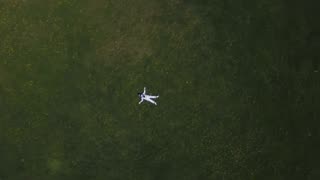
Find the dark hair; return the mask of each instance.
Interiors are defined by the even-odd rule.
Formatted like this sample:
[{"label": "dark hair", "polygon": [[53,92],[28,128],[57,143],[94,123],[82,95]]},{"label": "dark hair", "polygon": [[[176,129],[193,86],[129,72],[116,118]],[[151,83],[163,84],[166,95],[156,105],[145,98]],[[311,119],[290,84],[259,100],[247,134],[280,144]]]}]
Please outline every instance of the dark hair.
[{"label": "dark hair", "polygon": [[141,93],[137,93],[139,96],[143,94]]}]

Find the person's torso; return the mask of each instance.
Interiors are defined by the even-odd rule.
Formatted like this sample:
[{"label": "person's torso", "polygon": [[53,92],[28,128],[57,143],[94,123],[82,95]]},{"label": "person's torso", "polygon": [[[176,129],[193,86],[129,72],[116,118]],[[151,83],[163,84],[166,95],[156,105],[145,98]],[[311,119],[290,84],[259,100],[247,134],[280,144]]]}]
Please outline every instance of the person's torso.
[{"label": "person's torso", "polygon": [[142,94],[141,97],[143,99],[150,99],[152,97],[150,95]]}]

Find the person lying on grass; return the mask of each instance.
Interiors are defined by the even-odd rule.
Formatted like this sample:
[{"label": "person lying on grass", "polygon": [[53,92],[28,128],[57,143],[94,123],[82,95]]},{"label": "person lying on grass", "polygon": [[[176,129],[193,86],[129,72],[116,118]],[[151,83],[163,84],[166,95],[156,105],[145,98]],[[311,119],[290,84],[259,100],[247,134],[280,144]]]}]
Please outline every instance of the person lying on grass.
[{"label": "person lying on grass", "polygon": [[148,95],[146,93],[146,87],[144,87],[144,89],[143,93],[138,93],[138,95],[140,98],[141,99],[139,103],[140,104],[145,100],[155,105],[157,105],[157,104],[153,99],[160,97],[158,96],[160,95],[156,96]]}]

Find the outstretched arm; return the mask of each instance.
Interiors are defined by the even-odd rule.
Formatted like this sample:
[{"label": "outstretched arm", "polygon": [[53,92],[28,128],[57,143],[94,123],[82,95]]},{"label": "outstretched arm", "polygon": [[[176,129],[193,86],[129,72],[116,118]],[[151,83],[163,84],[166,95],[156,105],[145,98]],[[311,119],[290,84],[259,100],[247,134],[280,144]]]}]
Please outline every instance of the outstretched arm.
[{"label": "outstretched arm", "polygon": [[146,87],[144,87],[143,95],[144,94],[146,93]]},{"label": "outstretched arm", "polygon": [[139,103],[140,105],[143,101],[143,100],[142,98]]}]

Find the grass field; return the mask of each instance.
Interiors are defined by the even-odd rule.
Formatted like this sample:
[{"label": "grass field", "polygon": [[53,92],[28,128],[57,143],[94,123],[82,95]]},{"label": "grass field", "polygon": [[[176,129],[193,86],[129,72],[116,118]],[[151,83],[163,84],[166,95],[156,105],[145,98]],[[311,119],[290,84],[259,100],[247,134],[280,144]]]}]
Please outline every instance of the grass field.
[{"label": "grass field", "polygon": [[[276,0],[58,0],[0,0],[0,180],[181,180],[266,179],[271,180],[320,179],[320,109],[320,47],[319,1]],[[151,94],[160,94],[157,106],[146,103],[138,105],[139,99],[136,92],[142,92],[144,85]]]}]

